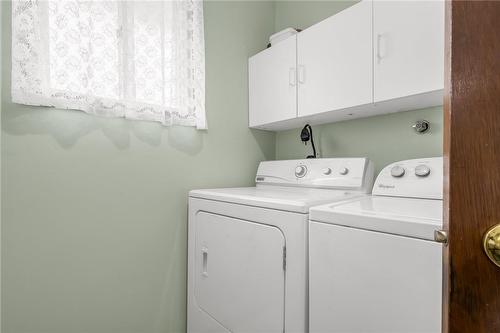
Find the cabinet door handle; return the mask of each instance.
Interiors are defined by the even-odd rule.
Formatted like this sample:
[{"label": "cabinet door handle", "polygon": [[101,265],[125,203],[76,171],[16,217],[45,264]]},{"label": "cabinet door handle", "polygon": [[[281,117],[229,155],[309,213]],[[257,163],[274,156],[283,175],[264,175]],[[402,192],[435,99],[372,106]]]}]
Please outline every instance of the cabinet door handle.
[{"label": "cabinet door handle", "polygon": [[206,277],[208,277],[208,248],[204,247],[202,249],[202,275]]},{"label": "cabinet door handle", "polygon": [[293,68],[293,67],[289,69],[289,85],[291,86],[295,86],[296,84],[297,79],[296,76],[296,68]]},{"label": "cabinet door handle", "polygon": [[385,54],[384,50],[383,49],[383,41],[384,37],[383,34],[377,34],[377,50],[376,55],[377,59],[377,63],[380,63],[383,58],[384,58]]},{"label": "cabinet door handle", "polygon": [[305,82],[305,66],[303,65],[299,65],[298,68],[298,81],[300,84],[304,84]]}]

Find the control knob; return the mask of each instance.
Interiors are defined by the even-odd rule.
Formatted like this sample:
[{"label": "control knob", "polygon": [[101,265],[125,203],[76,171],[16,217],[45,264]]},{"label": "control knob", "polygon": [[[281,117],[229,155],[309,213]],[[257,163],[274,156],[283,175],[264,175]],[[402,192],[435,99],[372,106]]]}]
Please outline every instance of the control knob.
[{"label": "control knob", "polygon": [[349,170],[348,168],[344,167],[343,167],[339,170],[339,174],[344,175],[348,174]]},{"label": "control knob", "polygon": [[405,169],[403,167],[399,166],[396,166],[392,167],[390,172],[392,176],[397,178],[402,177],[405,173]]},{"label": "control knob", "polygon": [[416,166],[415,171],[415,175],[419,177],[425,177],[429,175],[431,170],[430,169],[427,165],[425,165],[421,164],[421,165]]},{"label": "control knob", "polygon": [[300,165],[296,167],[295,171],[295,175],[297,178],[301,178],[305,176],[307,172],[307,167],[304,165]]},{"label": "control knob", "polygon": [[328,167],[326,169],[325,167],[322,171],[323,174],[326,175],[330,175],[332,173],[332,169]]}]

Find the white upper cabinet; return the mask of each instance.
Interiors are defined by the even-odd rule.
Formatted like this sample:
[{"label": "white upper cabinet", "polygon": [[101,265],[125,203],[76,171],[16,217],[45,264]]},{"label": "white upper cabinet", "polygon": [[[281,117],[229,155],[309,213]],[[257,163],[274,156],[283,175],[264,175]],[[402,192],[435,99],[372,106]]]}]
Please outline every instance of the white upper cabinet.
[{"label": "white upper cabinet", "polygon": [[257,54],[249,59],[249,126],[254,127],[297,117],[296,62],[296,36],[293,36]]},{"label": "white upper cabinet", "polygon": [[374,101],[377,102],[444,89],[444,1],[373,1],[374,80]]},{"label": "white upper cabinet", "polygon": [[372,1],[363,1],[299,33],[297,38],[298,88],[298,116],[304,116],[366,104],[373,103],[372,56]]},{"label": "white upper cabinet", "polygon": [[372,116],[380,114],[418,109],[443,104],[444,72],[444,0],[406,0],[402,1],[364,0],[274,45],[249,59],[249,121],[250,127],[272,130],[281,130],[300,127],[306,123],[317,124]]}]

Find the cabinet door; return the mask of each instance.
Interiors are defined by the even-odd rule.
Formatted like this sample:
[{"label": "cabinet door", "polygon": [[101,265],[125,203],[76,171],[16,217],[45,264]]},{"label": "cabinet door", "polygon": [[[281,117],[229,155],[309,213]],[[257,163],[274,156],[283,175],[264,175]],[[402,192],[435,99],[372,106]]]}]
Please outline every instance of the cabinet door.
[{"label": "cabinet door", "polygon": [[295,118],[297,114],[296,91],[296,36],[293,36],[257,54],[249,59],[249,126],[254,127],[274,122]]},{"label": "cabinet door", "polygon": [[285,279],[283,263],[283,257],[285,242],[282,232],[276,227],[251,222],[213,214],[202,212],[197,214],[195,225],[195,296],[197,305],[204,311],[230,332],[257,332],[282,333],[284,326],[284,297]]},{"label": "cabinet door", "polygon": [[375,102],[428,92],[443,89],[444,85],[444,1],[373,1],[374,37],[374,98]]},{"label": "cabinet door", "polygon": [[299,84],[298,95],[298,115],[303,116],[360,105],[372,103],[372,6],[371,1],[363,1],[301,32],[298,36],[298,80]]}]

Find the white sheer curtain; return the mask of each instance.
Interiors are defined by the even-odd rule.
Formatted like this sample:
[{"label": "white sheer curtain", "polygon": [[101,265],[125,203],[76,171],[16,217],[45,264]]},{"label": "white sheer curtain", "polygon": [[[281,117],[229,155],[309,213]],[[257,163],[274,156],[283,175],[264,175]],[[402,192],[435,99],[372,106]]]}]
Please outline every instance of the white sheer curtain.
[{"label": "white sheer curtain", "polygon": [[12,96],[14,103],[49,106],[60,108],[75,109],[98,115],[157,121],[165,125],[178,124],[206,128],[205,107],[204,35],[203,24],[203,4],[201,0],[147,1],[26,1],[14,0],[12,7]]}]

